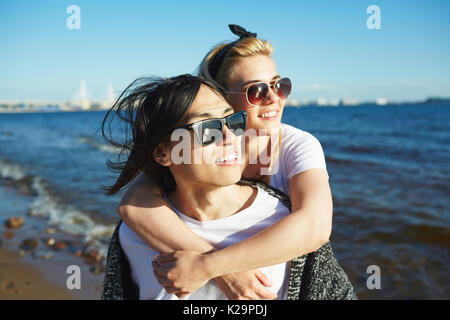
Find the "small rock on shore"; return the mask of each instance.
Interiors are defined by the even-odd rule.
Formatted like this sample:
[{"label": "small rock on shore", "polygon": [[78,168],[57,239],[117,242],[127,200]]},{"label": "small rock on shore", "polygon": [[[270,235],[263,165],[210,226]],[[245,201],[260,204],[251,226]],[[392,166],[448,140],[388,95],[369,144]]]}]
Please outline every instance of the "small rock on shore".
[{"label": "small rock on shore", "polygon": [[14,229],[22,227],[24,223],[24,219],[19,217],[12,217],[8,219],[7,219],[5,223],[5,226],[10,229]]}]

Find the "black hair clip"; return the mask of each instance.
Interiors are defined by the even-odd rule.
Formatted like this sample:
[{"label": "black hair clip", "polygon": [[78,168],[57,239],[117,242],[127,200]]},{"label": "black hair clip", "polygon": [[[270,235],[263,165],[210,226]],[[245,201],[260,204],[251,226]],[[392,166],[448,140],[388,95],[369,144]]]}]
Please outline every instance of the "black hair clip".
[{"label": "black hair clip", "polygon": [[238,36],[241,39],[249,37],[257,37],[257,34],[248,31],[239,25],[230,24],[228,25],[232,33],[233,33]]},{"label": "black hair clip", "polygon": [[239,25],[229,24],[229,28],[233,34],[239,36],[239,39],[235,41],[230,43],[219,50],[213,58],[209,66],[209,72],[212,78],[216,79],[217,74],[220,67],[223,62],[225,56],[232,47],[240,40],[244,38],[257,37],[256,33],[249,32]]}]

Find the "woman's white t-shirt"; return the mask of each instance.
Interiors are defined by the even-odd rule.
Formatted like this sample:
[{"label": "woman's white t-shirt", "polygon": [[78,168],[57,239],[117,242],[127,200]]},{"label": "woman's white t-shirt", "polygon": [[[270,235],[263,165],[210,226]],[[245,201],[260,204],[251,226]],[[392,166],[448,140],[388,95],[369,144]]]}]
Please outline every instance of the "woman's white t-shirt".
[{"label": "woman's white t-shirt", "polygon": [[[227,217],[208,221],[199,221],[185,215],[172,207],[181,220],[195,233],[216,248],[221,249],[246,239],[265,229],[280,219],[289,214],[289,209],[276,198],[270,195],[259,187],[257,195],[250,207]],[[119,241],[128,259],[131,269],[131,276],[139,287],[140,299],[173,300],[179,299],[174,295],[167,293],[157,281],[153,273],[151,264],[157,252],[146,245],[126,224],[122,222],[119,232]],[[287,300],[287,294],[289,271],[289,262],[279,264],[259,269],[273,282],[273,286],[267,288],[277,294],[279,299]],[[182,299],[189,300],[223,300],[227,298],[212,279],[202,287]]]},{"label": "woman's white t-shirt", "polygon": [[286,124],[281,124],[281,143],[277,169],[275,169],[273,174],[271,177],[269,185],[289,195],[289,182],[292,177],[299,173],[309,169],[318,168],[323,168],[326,172],[326,166],[324,153],[320,142],[312,134]]}]

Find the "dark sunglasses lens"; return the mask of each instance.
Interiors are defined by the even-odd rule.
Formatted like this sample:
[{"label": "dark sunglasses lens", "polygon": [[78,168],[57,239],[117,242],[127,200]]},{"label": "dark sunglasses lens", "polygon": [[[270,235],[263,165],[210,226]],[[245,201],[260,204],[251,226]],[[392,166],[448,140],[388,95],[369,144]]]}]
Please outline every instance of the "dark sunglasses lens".
[{"label": "dark sunglasses lens", "polygon": [[227,124],[230,130],[237,136],[239,136],[243,134],[245,130],[245,115],[242,113],[237,113],[230,115],[227,119]]},{"label": "dark sunglasses lens", "polygon": [[256,83],[258,84],[251,85],[247,90],[247,98],[249,103],[253,105],[259,105],[263,103],[263,102],[266,98],[267,97],[269,88],[267,84],[263,83]]},{"label": "dark sunglasses lens", "polygon": [[202,145],[207,145],[215,142],[221,139],[222,135],[222,123],[218,120],[212,120],[210,121],[206,121],[201,124],[200,130],[201,136],[199,140],[200,140]]},{"label": "dark sunglasses lens", "polygon": [[289,95],[290,94],[292,85],[290,79],[288,78],[282,78],[275,83],[275,90],[278,96],[282,99],[286,99]]}]

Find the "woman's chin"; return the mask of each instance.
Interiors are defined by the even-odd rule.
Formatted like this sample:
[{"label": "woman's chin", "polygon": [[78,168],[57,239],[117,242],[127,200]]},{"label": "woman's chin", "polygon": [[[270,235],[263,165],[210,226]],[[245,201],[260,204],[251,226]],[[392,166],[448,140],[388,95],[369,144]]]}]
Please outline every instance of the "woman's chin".
[{"label": "woman's chin", "polygon": [[269,133],[273,130],[278,130],[281,124],[281,119],[265,120],[258,119],[258,120],[257,124],[255,121],[255,125],[253,128],[257,130],[265,130]]}]

